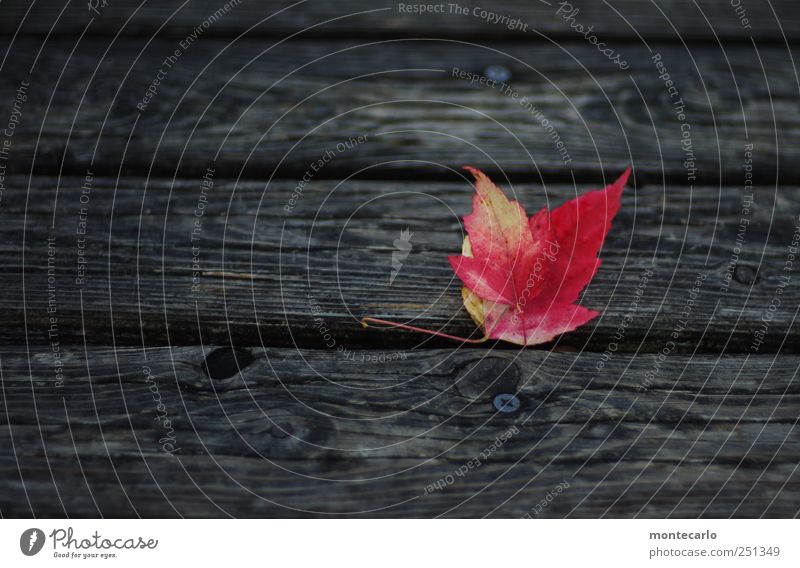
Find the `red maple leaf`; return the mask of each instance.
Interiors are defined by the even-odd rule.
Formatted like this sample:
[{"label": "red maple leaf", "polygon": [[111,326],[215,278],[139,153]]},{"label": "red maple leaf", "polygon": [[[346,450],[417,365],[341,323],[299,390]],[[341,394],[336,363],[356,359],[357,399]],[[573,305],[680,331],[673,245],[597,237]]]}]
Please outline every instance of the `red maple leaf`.
[{"label": "red maple leaf", "polygon": [[622,191],[630,174],[630,167],[613,183],[601,190],[589,191],[551,211],[543,208],[529,218],[519,202],[512,201],[481,171],[467,166],[476,181],[472,212],[463,219],[468,235],[464,240],[461,255],[449,257],[452,268],[463,283],[462,296],[465,308],[485,334],[480,340],[469,340],[375,318],[364,318],[361,323],[374,322],[471,342],[498,339],[522,345],[533,345],[547,342],[588,322],[600,313],[576,304],[581,292],[595,275],[601,263],[597,256],[619,208]]}]

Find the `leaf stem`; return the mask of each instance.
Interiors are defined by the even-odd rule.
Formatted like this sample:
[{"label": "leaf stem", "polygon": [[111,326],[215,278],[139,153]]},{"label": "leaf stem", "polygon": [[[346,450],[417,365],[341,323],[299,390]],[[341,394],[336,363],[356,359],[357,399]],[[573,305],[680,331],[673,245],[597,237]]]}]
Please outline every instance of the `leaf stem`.
[{"label": "leaf stem", "polygon": [[363,317],[360,322],[364,328],[369,327],[368,323],[378,324],[390,327],[394,327],[410,331],[418,332],[472,344],[477,344],[485,342],[489,339],[488,335],[484,335],[481,339],[475,339],[465,338],[444,333],[390,321],[372,317]]}]

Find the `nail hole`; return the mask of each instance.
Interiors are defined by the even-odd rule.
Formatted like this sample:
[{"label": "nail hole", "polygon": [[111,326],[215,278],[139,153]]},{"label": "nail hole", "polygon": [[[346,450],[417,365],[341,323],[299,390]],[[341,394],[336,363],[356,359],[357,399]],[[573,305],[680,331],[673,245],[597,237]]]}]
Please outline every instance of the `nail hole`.
[{"label": "nail hole", "polygon": [[293,434],[293,429],[288,425],[283,427],[273,426],[270,430],[270,434],[275,438],[279,439],[283,439],[288,437]]},{"label": "nail hole", "polygon": [[236,374],[242,369],[250,365],[255,361],[255,357],[248,351],[242,349],[224,348],[220,348],[215,350],[208,355],[204,362],[204,367],[207,374],[210,378],[219,380],[228,378]]},{"label": "nail hole", "polygon": [[483,405],[488,394],[491,400],[497,393],[516,392],[520,376],[520,371],[516,364],[504,358],[496,357],[487,357],[477,361],[471,360],[466,363],[467,369],[461,372],[456,384],[459,394],[474,401],[479,401]]},{"label": "nail hole", "polygon": [[761,280],[757,269],[747,264],[737,264],[734,270],[733,277],[738,283],[749,286],[757,283]]}]

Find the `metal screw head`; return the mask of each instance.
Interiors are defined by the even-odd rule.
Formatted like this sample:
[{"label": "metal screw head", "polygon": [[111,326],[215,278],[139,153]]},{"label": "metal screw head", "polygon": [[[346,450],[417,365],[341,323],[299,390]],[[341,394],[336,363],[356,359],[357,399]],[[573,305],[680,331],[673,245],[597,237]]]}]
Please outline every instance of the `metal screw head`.
[{"label": "metal screw head", "polygon": [[494,407],[499,411],[505,413],[512,413],[518,411],[521,405],[519,398],[515,395],[510,393],[501,393],[494,396],[493,403]]},{"label": "metal screw head", "polygon": [[506,67],[501,65],[490,65],[485,69],[484,73],[487,78],[494,81],[504,82],[509,80],[511,76],[510,70]]}]

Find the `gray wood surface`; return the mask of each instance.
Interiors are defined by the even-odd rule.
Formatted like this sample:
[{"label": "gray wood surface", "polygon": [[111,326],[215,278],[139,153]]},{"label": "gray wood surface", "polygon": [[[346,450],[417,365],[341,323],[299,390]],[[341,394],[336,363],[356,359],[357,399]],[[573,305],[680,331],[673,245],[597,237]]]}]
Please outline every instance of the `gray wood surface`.
[{"label": "gray wood surface", "polygon": [[[569,40],[574,33],[563,15],[571,11],[559,1],[523,0],[495,0],[490,3],[455,3],[469,10],[467,15],[451,13],[446,1],[441,13],[415,14],[405,6],[439,4],[439,2],[342,0],[335,2],[311,0],[305,2],[244,0],[203,32],[215,36],[234,36],[247,31],[256,35],[277,36],[299,33],[304,37],[329,37],[333,35],[386,36],[426,35],[440,37],[500,38],[526,36],[521,26],[509,32],[507,26],[480,16],[483,11],[523,21],[533,39],[542,35]],[[568,4],[579,10],[575,22],[594,26],[595,33],[617,39],[716,40],[748,40],[752,37],[762,40],[782,41],[797,37],[800,23],[791,0],[749,0],[738,9],[728,0],[660,0],[653,2],[618,0],[611,2],[573,0]],[[87,10],[87,2],[65,2],[57,0],[39,0],[34,4],[20,0],[4,0],[1,8],[5,16],[0,21],[0,32],[37,33],[81,34],[166,35],[183,38],[226,3],[219,0],[165,0],[142,2],[138,0],[114,0],[94,12]]]},{"label": "gray wood surface", "polygon": [[[2,515],[30,515],[30,507],[44,515],[241,516],[363,515],[380,516],[713,516],[797,516],[798,397],[796,356],[670,356],[663,362],[662,373],[642,391],[642,379],[658,356],[617,354],[597,373],[601,354],[528,351],[510,355],[487,350],[415,350],[391,364],[360,359],[382,355],[377,351],[355,351],[351,360],[332,350],[240,349],[241,370],[206,366],[221,349],[212,346],[150,349],[66,348],[61,352],[63,385],[55,384],[50,346],[31,346],[25,350],[2,348],[2,440],[15,448],[15,462],[6,457],[0,465],[12,483],[0,496]],[[523,403],[516,413],[498,413],[491,404],[495,394],[515,393]],[[162,448],[165,430],[160,416],[168,417],[176,451],[169,456]],[[548,506],[535,507],[550,492],[556,494]]]},{"label": "gray wood surface", "polygon": [[[488,10],[521,21],[517,31],[473,14],[404,14],[398,2],[245,1],[223,14],[221,1],[112,1],[91,13],[86,2],[3,0],[0,4],[0,432],[0,517],[649,517],[799,517],[800,412],[797,250],[800,245],[800,196],[797,49],[800,13],[791,0],[746,0],[739,11],[728,0],[572,1],[579,11],[566,20],[556,1],[498,0]],[[464,309],[447,256],[459,252],[473,191],[463,165],[481,167],[533,213],[610,182],[630,164],[634,172],[601,255],[603,265],[580,301],[603,316],[550,344],[528,349],[490,343],[477,348],[397,330],[363,329],[357,319],[368,314],[464,336],[479,334]],[[391,280],[394,244],[405,229],[413,233],[410,252]],[[589,27],[626,65],[617,65],[575,27]],[[496,76],[493,87],[468,80]]]},{"label": "gray wood surface", "polygon": [[[0,96],[11,101],[20,82],[30,79],[29,95],[14,135],[10,171],[48,173],[124,173],[198,176],[213,162],[219,175],[299,178],[323,155],[334,154],[314,177],[339,178],[352,174],[393,179],[454,178],[450,170],[470,163],[522,179],[594,179],[600,170],[613,175],[630,165],[653,182],[668,179],[677,184],[742,183],[745,144],[754,144],[754,165],[762,182],[800,183],[794,164],[800,157],[796,143],[798,79],[790,63],[797,55],[784,47],[741,44],[732,47],[625,44],[623,51],[631,67],[623,71],[585,40],[566,44],[505,42],[474,44],[458,40],[343,40],[276,42],[206,40],[190,44],[171,67],[163,61],[181,45],[175,40],[84,38],[79,42],[55,36],[40,47],[38,38],[16,38],[4,62]],[[505,92],[500,82],[493,88],[453,76],[453,68],[480,75],[494,65],[504,66],[511,75]],[[366,141],[338,152],[337,145],[362,136]],[[671,96],[661,77],[667,71],[678,96]],[[651,58],[660,55],[661,70]]]},{"label": "gray wood surface", "polygon": [[[460,288],[446,257],[459,252],[462,238],[461,217],[471,209],[471,183],[415,183],[411,187],[378,181],[310,182],[290,212],[285,209],[296,184],[278,180],[270,184],[219,179],[201,203],[201,180],[93,179],[85,217],[87,236],[78,250],[84,178],[31,178],[11,177],[4,203],[7,218],[0,229],[3,295],[0,304],[7,320],[0,333],[9,342],[24,336],[34,341],[48,340],[51,300],[57,310],[59,339],[107,345],[110,337],[119,345],[191,344],[208,341],[241,345],[322,346],[333,341],[344,346],[456,346],[451,342],[413,333],[361,328],[359,318],[372,315],[466,336],[479,333],[461,304]],[[604,315],[558,341],[558,347],[602,351],[610,347],[625,351],[797,352],[798,281],[784,268],[798,225],[798,190],[793,187],[757,187],[742,244],[737,243],[746,190],[734,187],[685,187],[648,185],[629,187],[601,255],[604,265],[584,293],[583,303]],[[552,208],[592,186],[514,184],[509,187],[531,212],[549,204]],[[391,284],[393,242],[405,228],[412,230],[412,249]],[[86,272],[79,281],[81,255]]]}]

